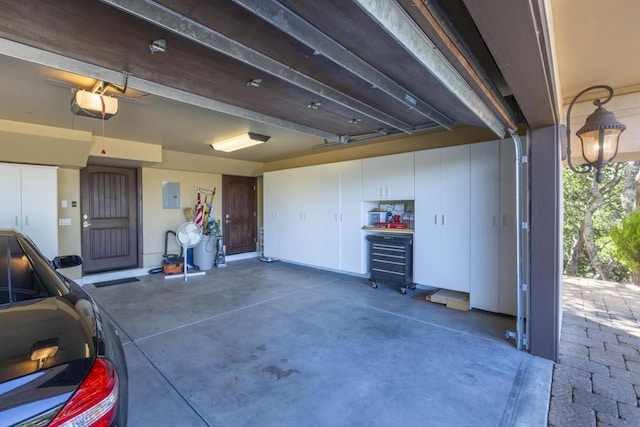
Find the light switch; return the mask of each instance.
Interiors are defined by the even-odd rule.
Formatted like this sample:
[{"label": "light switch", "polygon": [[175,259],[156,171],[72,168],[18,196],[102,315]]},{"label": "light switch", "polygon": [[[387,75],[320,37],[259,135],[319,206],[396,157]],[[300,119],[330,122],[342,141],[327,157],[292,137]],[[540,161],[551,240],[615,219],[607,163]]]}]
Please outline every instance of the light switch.
[{"label": "light switch", "polygon": [[63,208],[67,208],[68,206],[68,201],[66,200],[61,200],[61,207]]}]

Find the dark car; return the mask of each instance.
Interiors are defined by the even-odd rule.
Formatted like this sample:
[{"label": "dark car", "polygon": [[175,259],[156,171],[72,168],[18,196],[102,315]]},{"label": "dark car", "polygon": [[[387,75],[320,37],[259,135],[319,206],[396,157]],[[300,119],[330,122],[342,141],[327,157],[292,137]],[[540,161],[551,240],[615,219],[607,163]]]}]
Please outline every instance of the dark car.
[{"label": "dark car", "polygon": [[51,261],[47,260],[27,237],[17,232],[0,230],[0,426],[57,426],[61,425],[84,426],[125,426],[127,417],[127,386],[128,378],[122,344],[113,326],[101,313],[92,298],[78,285],[57,272],[57,268],[79,265],[81,260],[79,256],[58,257]]}]

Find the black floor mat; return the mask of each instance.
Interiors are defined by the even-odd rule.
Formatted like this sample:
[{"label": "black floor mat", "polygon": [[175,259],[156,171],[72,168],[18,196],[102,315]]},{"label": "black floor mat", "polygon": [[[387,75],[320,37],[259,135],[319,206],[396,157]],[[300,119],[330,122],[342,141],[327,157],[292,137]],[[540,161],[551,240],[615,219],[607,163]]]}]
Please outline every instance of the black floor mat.
[{"label": "black floor mat", "polygon": [[132,278],[126,278],[107,281],[104,281],[93,283],[94,286],[99,288],[109,286],[126,283],[135,282],[139,281],[139,279],[134,277],[130,277]]}]

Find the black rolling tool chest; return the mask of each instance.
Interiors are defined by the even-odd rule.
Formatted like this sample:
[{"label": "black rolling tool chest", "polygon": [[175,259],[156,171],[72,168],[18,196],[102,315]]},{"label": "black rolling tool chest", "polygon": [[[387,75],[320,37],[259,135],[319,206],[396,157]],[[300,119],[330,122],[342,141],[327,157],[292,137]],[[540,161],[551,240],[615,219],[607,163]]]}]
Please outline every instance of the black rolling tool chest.
[{"label": "black rolling tool chest", "polygon": [[373,234],[367,236],[370,246],[370,275],[369,282],[373,288],[377,288],[379,283],[397,285],[402,294],[406,294],[407,289],[415,289],[415,285],[413,282],[413,256],[412,249],[413,237],[410,235],[399,235]]}]

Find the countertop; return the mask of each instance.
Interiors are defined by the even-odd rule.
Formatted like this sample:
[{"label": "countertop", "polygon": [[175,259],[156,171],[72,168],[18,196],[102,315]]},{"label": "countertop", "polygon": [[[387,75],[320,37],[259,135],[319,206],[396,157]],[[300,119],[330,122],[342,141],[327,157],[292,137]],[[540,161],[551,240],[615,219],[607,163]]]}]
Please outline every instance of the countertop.
[{"label": "countertop", "polygon": [[381,227],[367,226],[363,226],[362,229],[364,231],[386,233],[414,234],[414,229],[407,228],[405,229],[383,228]]}]

